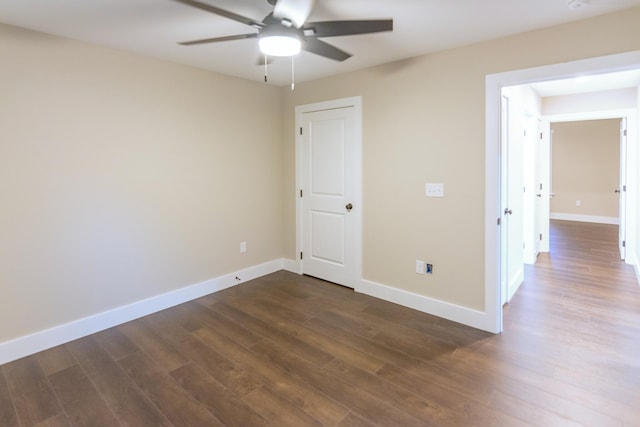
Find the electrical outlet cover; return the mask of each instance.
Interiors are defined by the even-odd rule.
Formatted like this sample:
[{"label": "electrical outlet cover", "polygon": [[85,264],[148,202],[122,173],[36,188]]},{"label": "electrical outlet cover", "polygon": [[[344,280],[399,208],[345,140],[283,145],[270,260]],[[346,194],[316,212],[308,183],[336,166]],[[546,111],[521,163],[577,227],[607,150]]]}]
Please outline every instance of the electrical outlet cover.
[{"label": "electrical outlet cover", "polygon": [[444,197],[444,184],[440,183],[426,183],[425,186],[425,193],[426,197]]}]

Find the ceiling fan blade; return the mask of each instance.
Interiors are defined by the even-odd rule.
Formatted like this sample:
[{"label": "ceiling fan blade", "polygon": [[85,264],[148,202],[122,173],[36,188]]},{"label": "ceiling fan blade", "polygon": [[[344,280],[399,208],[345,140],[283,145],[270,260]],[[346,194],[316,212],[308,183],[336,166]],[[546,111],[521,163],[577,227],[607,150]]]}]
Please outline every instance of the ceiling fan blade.
[{"label": "ceiling fan blade", "polygon": [[286,19],[292,22],[296,28],[300,28],[308,18],[313,8],[314,0],[277,0],[273,12],[273,16],[280,19]]},{"label": "ceiling fan blade", "polygon": [[337,48],[329,44],[315,38],[307,38],[303,43],[302,48],[305,50],[315,54],[342,62],[343,61],[351,57],[352,55]]},{"label": "ceiling fan blade", "polygon": [[259,29],[265,25],[260,22],[225,10],[211,5],[193,0],[174,0],[174,1],[197,8],[217,15],[225,17],[230,19]]},{"label": "ceiling fan blade", "polygon": [[229,36],[211,38],[195,40],[191,41],[181,42],[177,43],[180,45],[186,46],[202,44],[213,43],[227,41],[246,39],[257,38],[259,33],[247,33],[249,34],[244,34]]},{"label": "ceiling fan blade", "polygon": [[352,35],[391,31],[393,30],[393,19],[385,19],[383,20],[363,20],[341,21],[328,21],[307,23],[303,28],[305,34],[309,31],[313,31],[314,37],[326,37]]}]

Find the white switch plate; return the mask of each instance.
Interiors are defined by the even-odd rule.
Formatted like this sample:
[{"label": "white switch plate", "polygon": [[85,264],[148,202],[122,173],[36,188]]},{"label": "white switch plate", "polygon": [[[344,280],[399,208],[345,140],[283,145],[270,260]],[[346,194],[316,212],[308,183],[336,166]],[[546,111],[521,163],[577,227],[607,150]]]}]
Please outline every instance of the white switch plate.
[{"label": "white switch plate", "polygon": [[424,261],[418,260],[416,260],[416,273],[419,274],[425,274],[425,265]]},{"label": "white switch plate", "polygon": [[426,197],[444,197],[444,184],[440,183],[426,183],[425,186],[425,193]]},{"label": "white switch plate", "polygon": [[246,253],[247,251],[247,242],[240,242],[240,253]]}]

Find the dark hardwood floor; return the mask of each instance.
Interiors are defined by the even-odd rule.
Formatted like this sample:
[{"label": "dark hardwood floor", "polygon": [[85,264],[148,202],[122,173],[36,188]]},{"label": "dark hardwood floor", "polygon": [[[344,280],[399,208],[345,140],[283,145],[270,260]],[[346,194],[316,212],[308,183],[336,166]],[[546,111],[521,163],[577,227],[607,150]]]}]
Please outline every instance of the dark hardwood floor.
[{"label": "dark hardwood floor", "polygon": [[0,426],[402,426],[640,426],[640,292],[633,269],[618,260],[615,226],[554,221],[552,225],[552,252],[541,256],[536,266],[527,267],[525,283],[505,310],[505,332],[493,335],[382,301],[316,279],[280,272],[43,352],[0,367]]}]

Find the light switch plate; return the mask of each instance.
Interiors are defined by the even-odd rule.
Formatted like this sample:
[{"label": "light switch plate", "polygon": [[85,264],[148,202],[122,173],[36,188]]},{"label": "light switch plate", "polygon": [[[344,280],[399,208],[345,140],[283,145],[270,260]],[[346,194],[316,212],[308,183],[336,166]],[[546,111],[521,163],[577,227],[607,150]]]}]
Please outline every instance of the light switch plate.
[{"label": "light switch plate", "polygon": [[426,183],[425,186],[425,193],[426,197],[444,197],[444,184],[440,183]]}]

